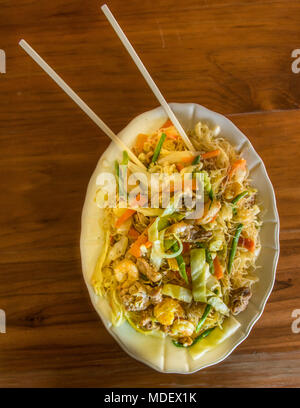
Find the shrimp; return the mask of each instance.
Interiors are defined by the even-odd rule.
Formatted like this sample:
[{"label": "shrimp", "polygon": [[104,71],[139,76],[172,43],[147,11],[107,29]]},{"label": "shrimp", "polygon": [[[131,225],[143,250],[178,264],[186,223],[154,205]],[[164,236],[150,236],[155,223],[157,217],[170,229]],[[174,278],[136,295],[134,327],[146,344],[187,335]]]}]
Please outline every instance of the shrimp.
[{"label": "shrimp", "polygon": [[139,274],[138,269],[136,265],[132,260],[126,258],[118,262],[114,268],[114,273],[117,281],[121,283],[125,282],[126,280],[133,281],[137,280],[139,276]]},{"label": "shrimp", "polygon": [[186,337],[190,337],[193,333],[195,329],[195,326],[190,321],[186,320],[176,320],[173,324],[170,330],[169,334],[172,336],[179,338]]},{"label": "shrimp", "polygon": [[181,317],[185,314],[180,304],[175,300],[171,298],[165,298],[161,303],[157,304],[154,308],[154,315],[158,322],[162,324],[163,325],[168,326],[172,325],[175,318],[176,317]]},{"label": "shrimp", "polygon": [[192,227],[183,221],[174,224],[168,228],[168,232],[171,233],[176,234],[180,234],[185,232],[187,228],[188,228]]},{"label": "shrimp", "polygon": [[218,201],[212,201],[214,202],[208,201],[209,202],[205,203],[203,216],[197,220],[196,221],[197,224],[206,224],[212,222],[216,217],[221,208],[221,203]]}]

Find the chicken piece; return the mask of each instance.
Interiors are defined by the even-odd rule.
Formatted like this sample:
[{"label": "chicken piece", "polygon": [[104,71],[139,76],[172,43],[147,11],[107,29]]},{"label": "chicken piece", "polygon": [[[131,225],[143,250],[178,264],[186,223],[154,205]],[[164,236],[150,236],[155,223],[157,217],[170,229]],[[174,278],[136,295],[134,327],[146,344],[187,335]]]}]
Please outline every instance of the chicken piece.
[{"label": "chicken piece", "polygon": [[181,320],[176,320],[173,324],[169,332],[170,336],[179,338],[192,336],[193,333],[195,329],[195,326],[190,322],[191,321],[179,319]]},{"label": "chicken piece", "polygon": [[133,225],[136,230],[141,233],[146,229],[149,223],[150,222],[148,218],[141,213],[138,212],[134,214],[133,219]]},{"label": "chicken piece", "polygon": [[137,281],[133,283],[123,286],[120,291],[120,298],[126,310],[131,311],[141,311],[146,310],[150,303],[150,298],[145,287]]},{"label": "chicken piece", "polygon": [[146,330],[154,330],[158,328],[158,326],[153,315],[153,310],[152,308],[148,308],[147,310],[141,312],[141,315],[140,326]]},{"label": "chicken piece", "polygon": [[247,308],[249,301],[252,295],[251,289],[248,287],[242,287],[233,291],[231,295],[231,299],[230,308],[233,315],[236,315],[243,311]]},{"label": "chicken piece", "polygon": [[126,281],[126,280],[133,281],[137,280],[139,275],[138,269],[134,262],[132,260],[128,259],[125,258],[117,263],[113,268],[116,279],[119,283],[122,283]]},{"label": "chicken piece", "polygon": [[210,231],[206,231],[202,228],[182,221],[181,222],[173,224],[172,226],[168,228],[168,233],[177,234],[181,238],[183,242],[200,242],[204,241],[208,239],[212,236],[212,232]]},{"label": "chicken piece", "polygon": [[146,276],[147,276],[147,278],[153,282],[157,282],[161,280],[162,279],[162,275],[143,258],[138,258],[137,261],[137,267],[140,273]]},{"label": "chicken piece", "polygon": [[202,242],[206,241],[211,238],[213,234],[212,231],[205,231],[205,230],[201,228],[197,228],[196,226],[192,226],[194,227],[190,229],[190,234],[182,239],[183,242]]},{"label": "chicken piece", "polygon": [[182,344],[184,347],[188,347],[192,345],[193,341],[194,340],[190,337],[183,337],[179,339],[178,338],[178,342]]},{"label": "chicken piece", "polygon": [[148,295],[149,293],[151,303],[153,304],[157,304],[161,302],[162,300],[162,288],[160,287],[156,287],[148,291]]},{"label": "chicken piece", "polygon": [[157,304],[154,308],[154,315],[159,323],[163,324],[161,325],[169,326],[173,324],[175,318],[184,316],[184,311],[178,301],[175,300],[171,298],[165,298],[161,303]]}]

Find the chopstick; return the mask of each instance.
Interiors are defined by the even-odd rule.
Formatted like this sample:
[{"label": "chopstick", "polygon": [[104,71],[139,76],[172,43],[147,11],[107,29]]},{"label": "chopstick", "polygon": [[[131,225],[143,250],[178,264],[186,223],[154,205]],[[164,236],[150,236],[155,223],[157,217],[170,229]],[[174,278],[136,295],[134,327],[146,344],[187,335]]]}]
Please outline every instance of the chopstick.
[{"label": "chopstick", "polygon": [[195,149],[178,120],[163,96],[144,65],[131,44],[123,31],[106,4],[101,6],[102,10],[109,22],[121,41],[128,52],[150,88],[154,94],[179,133],[189,150],[195,151]]},{"label": "chopstick", "polygon": [[130,159],[140,167],[146,170],[146,168],[141,162],[134,154],[114,132],[101,120],[99,116],[94,113],[89,107],[66,83],[38,54],[23,38],[19,43],[19,44],[36,63],[47,73],[66,94],[80,107],[99,128],[122,150],[126,150],[130,158]]}]

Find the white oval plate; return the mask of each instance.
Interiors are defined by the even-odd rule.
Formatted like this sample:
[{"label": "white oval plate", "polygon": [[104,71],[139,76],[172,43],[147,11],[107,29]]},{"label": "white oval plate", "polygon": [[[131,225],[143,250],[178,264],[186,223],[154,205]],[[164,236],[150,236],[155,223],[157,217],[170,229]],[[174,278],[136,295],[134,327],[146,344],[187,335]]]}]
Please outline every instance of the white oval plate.
[{"label": "white oval plate", "polygon": [[[191,373],[220,362],[230,355],[235,348],[248,336],[253,326],[261,315],[274,284],[279,251],[279,220],[274,191],[263,162],[246,137],[229,119],[202,106],[191,103],[183,104],[171,103],[171,107],[181,123],[186,130],[192,129],[199,120],[205,122],[212,126],[219,125],[221,129],[221,135],[228,140],[247,161],[253,183],[259,192],[259,200],[262,204],[263,212],[263,225],[261,231],[261,240],[262,248],[257,263],[261,268],[257,270],[260,281],[254,285],[254,293],[247,309],[236,318],[242,325],[232,336],[212,350],[208,352],[198,360],[193,360],[187,350],[174,347],[169,338],[162,338],[142,335],[136,332],[126,321],[118,328],[112,326],[110,320],[110,308],[107,301],[95,295],[90,283],[90,279],[92,274],[103,243],[103,233],[101,225],[102,210],[96,206],[94,199],[97,188],[96,180],[101,171],[113,169],[115,159],[121,158],[121,152],[112,142],[100,159],[89,183],[82,213],[82,225],[80,242],[83,274],[93,304],[107,329],[119,344],[129,355],[138,360],[161,372],[170,373]],[[143,113],[131,121],[118,135],[130,147],[138,133],[150,134],[163,125],[167,118],[162,108],[160,107],[153,110]]]}]

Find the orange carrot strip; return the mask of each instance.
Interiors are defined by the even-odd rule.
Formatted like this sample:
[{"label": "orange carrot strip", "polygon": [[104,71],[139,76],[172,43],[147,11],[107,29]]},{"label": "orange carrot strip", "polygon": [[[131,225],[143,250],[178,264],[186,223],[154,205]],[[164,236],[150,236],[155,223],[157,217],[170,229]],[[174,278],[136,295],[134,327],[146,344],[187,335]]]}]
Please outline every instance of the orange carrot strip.
[{"label": "orange carrot strip", "polygon": [[182,254],[185,254],[190,252],[190,244],[186,242],[183,242],[183,247]]},{"label": "orange carrot strip", "polygon": [[162,130],[162,128],[166,128],[172,126],[173,126],[173,124],[170,119],[167,119],[167,120],[161,128]]},{"label": "orange carrot strip", "polygon": [[218,280],[222,278],[223,276],[223,269],[220,263],[218,256],[216,256],[213,261],[214,269],[214,275]]},{"label": "orange carrot strip", "polygon": [[119,228],[122,224],[136,212],[136,210],[128,209],[126,209],[122,215],[118,218],[115,224],[115,228]]},{"label": "orange carrot strip", "polygon": [[147,248],[147,249],[151,247],[152,246],[152,242],[148,241],[143,245]]},{"label": "orange carrot strip", "polygon": [[238,159],[232,164],[230,169],[228,173],[228,178],[230,179],[233,175],[236,170],[240,168],[241,169],[245,169],[246,167],[246,160],[244,159]]},{"label": "orange carrot strip", "polygon": [[240,237],[238,243],[239,245],[253,253],[255,250],[255,243],[252,239],[248,238]]},{"label": "orange carrot strip", "polygon": [[134,240],[138,239],[139,235],[140,235],[138,231],[134,228],[132,226],[129,230],[128,234],[129,238],[134,239]]},{"label": "orange carrot strip", "polygon": [[140,250],[141,245],[144,245],[148,241],[147,234],[143,232],[138,238],[131,246],[128,252],[137,258],[141,256],[141,248]]},{"label": "orange carrot strip", "polygon": [[210,223],[214,221],[215,221],[219,214],[218,212],[210,221]]},{"label": "orange carrot strip", "polygon": [[[122,224],[136,212],[136,210],[132,209],[126,209],[123,214],[119,217],[115,224],[115,228],[119,228]],[[140,194],[138,194],[136,198],[131,204],[132,205],[137,205],[142,206],[147,202],[147,198],[144,196],[140,196]],[[136,201],[138,200],[139,202]]]},{"label": "orange carrot strip", "polygon": [[195,157],[194,155],[189,155],[180,159],[181,163],[185,163],[188,164],[192,163]]},{"label": "orange carrot strip", "polygon": [[201,155],[203,159],[207,159],[215,157],[219,155],[220,154],[220,150],[219,149],[215,149],[217,150],[207,152],[202,154],[203,155]]},{"label": "orange carrot strip", "polygon": [[178,171],[180,172],[185,166],[183,164],[179,163],[177,163],[176,166]]},{"label": "orange carrot strip", "polygon": [[136,241],[132,244],[128,252],[137,258],[141,256],[142,255],[140,247],[142,246],[140,245],[150,245],[147,243],[151,241],[148,241],[148,230],[154,221],[154,219],[148,226],[139,236]]},{"label": "orange carrot strip", "polygon": [[136,150],[140,153],[143,151],[144,144],[147,140],[148,139],[148,135],[144,134],[138,134],[137,139],[135,145]]}]

